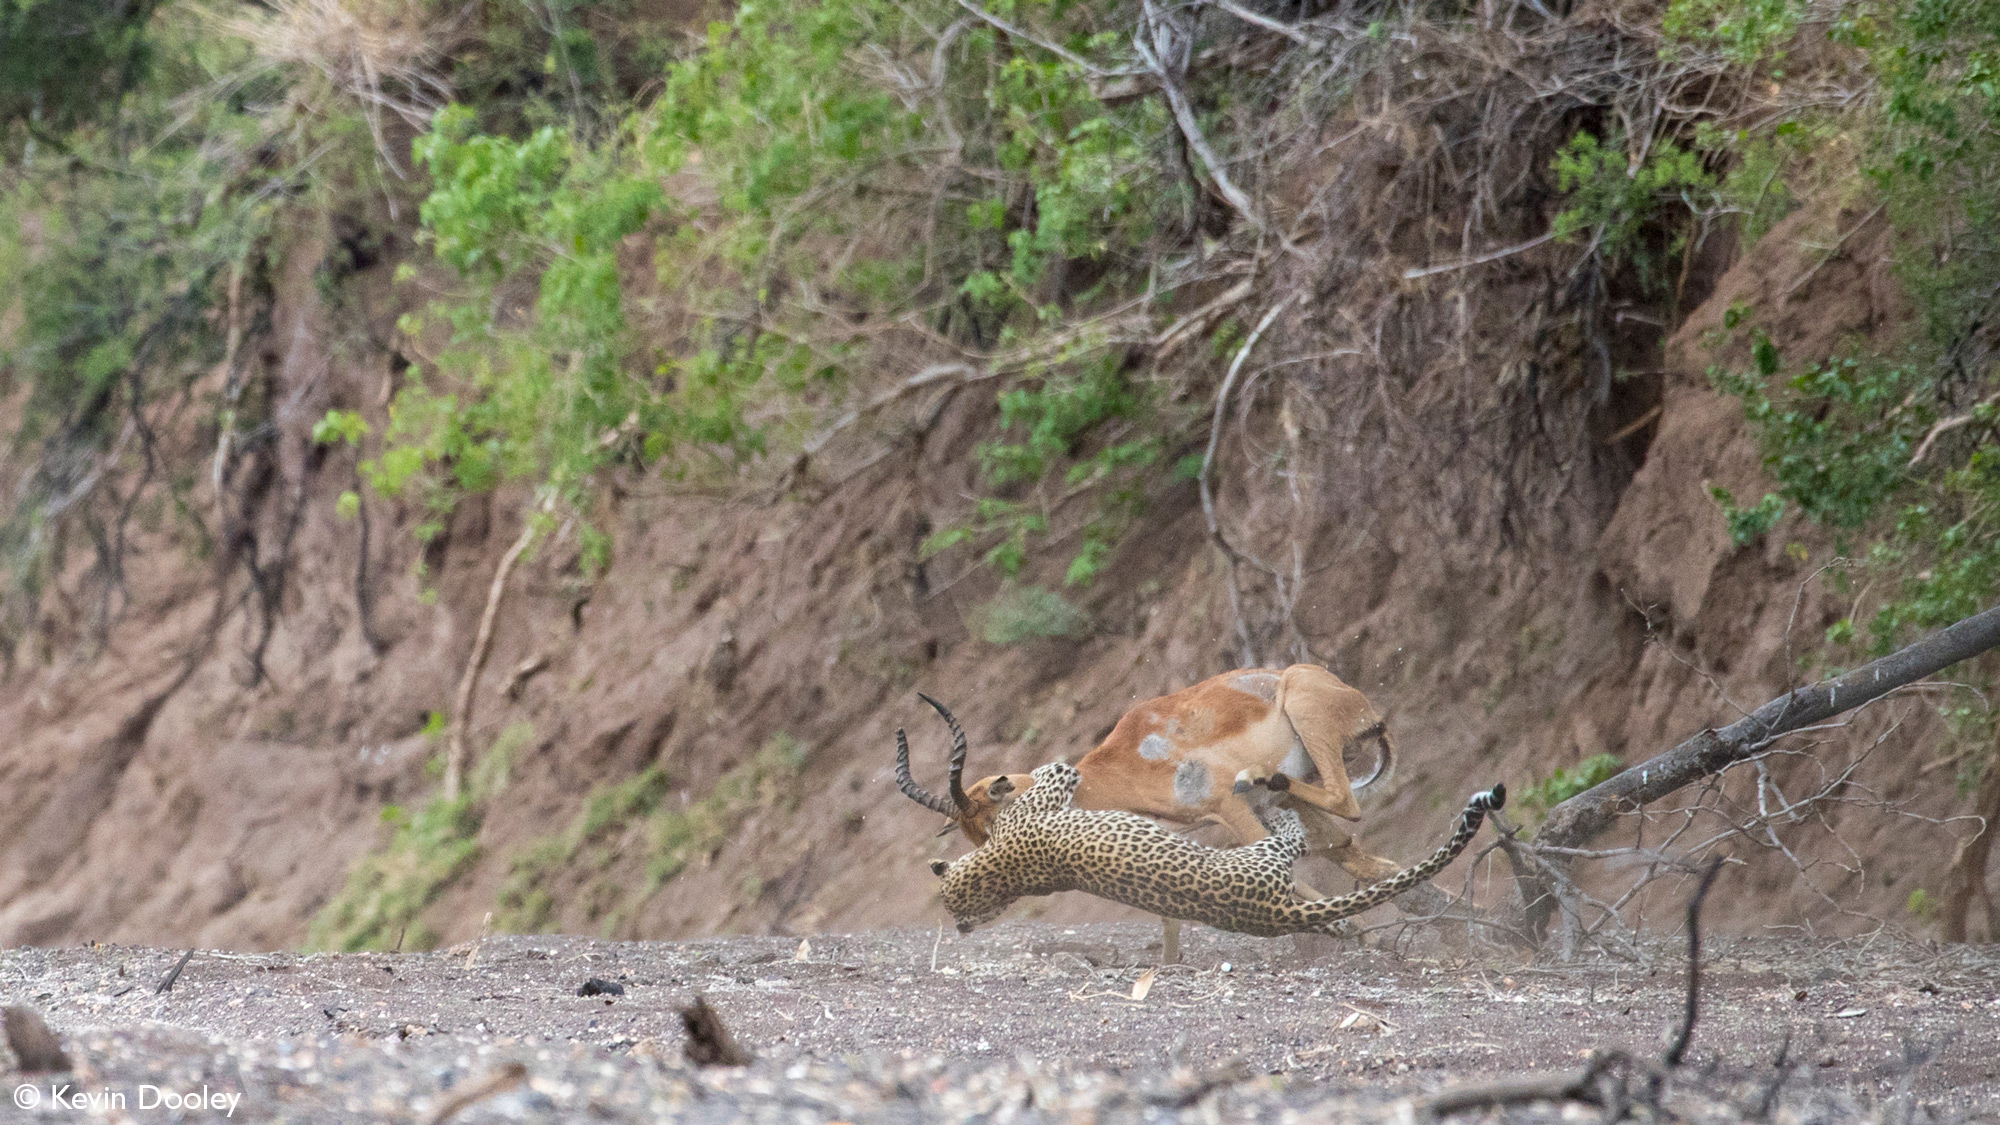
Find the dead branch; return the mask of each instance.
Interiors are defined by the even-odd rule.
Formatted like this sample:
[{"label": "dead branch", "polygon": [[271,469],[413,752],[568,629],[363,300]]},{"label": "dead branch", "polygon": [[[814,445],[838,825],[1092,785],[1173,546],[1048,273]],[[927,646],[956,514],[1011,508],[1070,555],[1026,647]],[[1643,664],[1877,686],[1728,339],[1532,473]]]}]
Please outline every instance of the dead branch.
[{"label": "dead branch", "polygon": [[1211,5],[1236,18],[1257,27],[1283,36],[1306,48],[1314,50],[1321,49],[1322,44],[1294,26],[1247,9],[1231,0],[1208,0]]},{"label": "dead branch", "polygon": [[802,452],[808,456],[815,455],[838,434],[853,426],[865,416],[905,396],[927,387],[952,379],[965,383],[993,377],[998,373],[979,371],[967,363],[949,362],[928,366],[884,392],[877,394],[864,403],[849,410],[828,427],[801,445]]},{"label": "dead branch", "polygon": [[1519,1076],[1447,1089],[1417,1103],[1417,1111],[1433,1119],[1468,1110],[1494,1108],[1540,1101],[1576,1101],[1598,1105],[1605,1111],[1601,1120],[1608,1123],[1623,1119],[1636,1102],[1657,1111],[1662,1108],[1670,1075],[1682,1065],[1697,1020],[1700,983],[1700,910],[1722,864],[1721,859],[1711,861],[1687,903],[1687,986],[1682,1018],[1669,1045],[1657,1063],[1616,1049],[1592,1051],[1586,1067],[1545,1076]]},{"label": "dead branch", "polygon": [[511,571],[532,540],[534,533],[533,523],[529,520],[497,565],[470,656],[458,686],[448,745],[443,787],[444,800],[451,801],[459,798],[468,761],[467,733],[473,714],[476,682],[489,656],[495,621]]},{"label": "dead branch", "polygon": [[754,1061],[754,1057],[740,1045],[702,995],[696,993],[690,1005],[679,1009],[686,1035],[684,1051],[688,1060],[698,1067],[715,1066],[745,1066]]},{"label": "dead branch", "polygon": [[1228,541],[1218,522],[1212,486],[1212,470],[1227,413],[1228,400],[1243,367],[1254,346],[1280,313],[1294,298],[1295,294],[1276,302],[1256,324],[1233,360],[1218,391],[1212,414],[1209,440],[1197,478],[1203,511],[1211,538],[1224,553],[1230,563],[1230,596],[1244,661],[1248,664],[1255,664],[1248,626],[1241,609],[1241,593],[1237,570],[1244,557]]},{"label": "dead branch", "polygon": [[1119,76],[1098,66],[1053,42],[1029,32],[987,11],[968,0],[958,0],[959,5],[979,19],[1011,37],[1031,44],[1061,59],[1089,76],[1100,79]]},{"label": "dead branch", "polygon": [[1184,88],[1187,54],[1192,42],[1188,37],[1176,35],[1176,31],[1161,15],[1150,0],[1142,0],[1142,19],[1132,38],[1135,51],[1160,84],[1174,119],[1189,148],[1200,161],[1218,193],[1253,229],[1261,233],[1267,229],[1267,224],[1255,203],[1230,177],[1226,164],[1208,143]]},{"label": "dead branch", "polygon": [[1686,926],[1688,931],[1687,984],[1683,1020],[1663,1059],[1668,1068],[1678,1067],[1684,1058],[1697,1019],[1700,978],[1700,913],[1702,905],[1722,867],[1723,861],[1719,856],[1709,862],[1686,906]]},{"label": "dead branch", "polygon": [[1986,879],[1994,839],[2000,832],[2000,758],[1990,758],[1983,776],[1975,802],[1975,814],[1980,820],[1979,830],[1960,843],[1946,875],[1946,885],[1940,897],[1941,935],[1948,942],[1966,942],[1969,934],[1968,916],[1976,900],[1984,902],[1988,941],[2000,940],[2000,909],[1987,888]]},{"label": "dead branch", "polygon": [[1499,249],[1477,256],[1426,267],[1410,267],[1403,272],[1403,280],[1415,280],[1439,274],[1457,271],[1505,259],[1510,256],[1532,250],[1550,242],[1556,235],[1551,231],[1521,243]]},{"label": "dead branch", "polygon": [[[1894,653],[1841,676],[1788,692],[1727,727],[1703,731],[1670,750],[1647,760],[1554,807],[1537,834],[1536,844],[1564,848],[1580,847],[1607,829],[1622,812],[1642,807],[1728,767],[1751,759],[1778,737],[1810,727],[2000,645],[2000,606],[1962,620]],[[1545,932],[1552,892],[1528,896],[1531,926],[1538,933]],[[1551,867],[1566,866],[1567,860],[1541,861]]]},{"label": "dead branch", "polygon": [[1162,362],[1189,340],[1201,335],[1219,316],[1245,301],[1253,292],[1254,279],[1245,278],[1212,300],[1177,320],[1153,338],[1152,345],[1154,363]]},{"label": "dead branch", "polygon": [[468,1107],[521,1085],[529,1076],[525,1064],[516,1060],[503,1063],[476,1080],[452,1089],[439,1101],[430,1116],[426,1119],[427,1125],[444,1125]]},{"label": "dead branch", "polygon": [[1981,400],[1973,409],[1939,421],[1929,429],[1906,465],[1905,469],[1913,469],[1924,461],[1936,440],[1944,434],[1975,421],[1980,407],[1990,407],[2000,400],[2000,393]]},{"label": "dead branch", "polygon": [[354,493],[357,499],[356,512],[358,524],[357,549],[357,561],[354,579],[354,590],[360,636],[371,654],[381,656],[387,647],[374,627],[374,607],[373,588],[370,581],[371,521],[359,467],[360,459],[357,451],[353,472]]}]

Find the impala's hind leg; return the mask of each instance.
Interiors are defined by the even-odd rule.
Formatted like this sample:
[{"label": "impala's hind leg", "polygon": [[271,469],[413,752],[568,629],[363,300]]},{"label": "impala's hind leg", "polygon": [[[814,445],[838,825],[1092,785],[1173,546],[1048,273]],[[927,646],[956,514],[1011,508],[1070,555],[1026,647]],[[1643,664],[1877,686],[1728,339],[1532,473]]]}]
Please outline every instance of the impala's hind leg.
[{"label": "impala's hind leg", "polygon": [[[1307,834],[1309,854],[1325,855],[1363,886],[1373,884],[1396,874],[1403,869],[1401,864],[1368,852],[1362,848],[1345,826],[1331,816],[1317,810],[1299,809]],[[1391,901],[1402,913],[1418,916],[1430,916],[1443,913],[1455,904],[1455,898],[1430,883],[1422,883]]]},{"label": "impala's hind leg", "polygon": [[[1233,835],[1237,846],[1253,843],[1271,834],[1259,817],[1249,801],[1240,800],[1222,803],[1212,815]],[[1326,897],[1304,881],[1293,875],[1294,892],[1303,900],[1315,900]],[[1283,779],[1284,775],[1277,774],[1271,780]],[[1278,788],[1282,793],[1285,787],[1281,783]],[[1301,783],[1289,782],[1294,787]],[[1308,836],[1308,849],[1312,845]]]}]

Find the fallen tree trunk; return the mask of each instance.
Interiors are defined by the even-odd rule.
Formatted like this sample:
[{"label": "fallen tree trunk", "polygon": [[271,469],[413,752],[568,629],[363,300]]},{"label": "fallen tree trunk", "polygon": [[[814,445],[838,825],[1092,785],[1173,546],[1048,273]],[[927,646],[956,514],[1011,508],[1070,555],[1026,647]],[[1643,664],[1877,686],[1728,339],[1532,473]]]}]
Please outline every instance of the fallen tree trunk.
[{"label": "fallen tree trunk", "polygon": [[[1621,813],[1635,810],[1756,755],[1775,738],[1824,721],[2000,645],[2000,605],[1960,621],[1898,651],[1845,674],[1786,693],[1725,728],[1707,730],[1555,806],[1529,846],[1539,848],[1578,848],[1604,832]],[[1526,897],[1530,930],[1539,938],[1544,934],[1557,899],[1547,877],[1541,872],[1518,872]],[[1541,862],[1566,871],[1569,860],[1546,855]]]}]

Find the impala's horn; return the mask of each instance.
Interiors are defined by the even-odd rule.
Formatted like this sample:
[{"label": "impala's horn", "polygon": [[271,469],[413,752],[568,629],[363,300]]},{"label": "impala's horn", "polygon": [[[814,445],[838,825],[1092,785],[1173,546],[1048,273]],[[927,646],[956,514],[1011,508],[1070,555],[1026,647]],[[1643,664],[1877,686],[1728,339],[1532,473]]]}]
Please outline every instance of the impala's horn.
[{"label": "impala's horn", "polygon": [[936,700],[920,692],[918,696],[935,709],[944,720],[953,736],[953,747],[950,759],[948,780],[950,797],[957,809],[964,810],[971,805],[962,785],[962,775],[967,753],[967,740],[964,731],[949,710]]},{"label": "impala's horn", "polygon": [[1367,775],[1351,781],[1350,791],[1357,794],[1387,780],[1393,773],[1395,766],[1395,749],[1383,723],[1377,720],[1355,735],[1354,742],[1371,741],[1375,742],[1376,756],[1375,768]]},{"label": "impala's horn", "polygon": [[940,814],[955,817],[957,812],[949,803],[923,789],[915,783],[911,775],[909,763],[909,750],[905,733],[900,727],[896,733],[897,752],[896,765],[896,780],[901,791],[912,800]]}]

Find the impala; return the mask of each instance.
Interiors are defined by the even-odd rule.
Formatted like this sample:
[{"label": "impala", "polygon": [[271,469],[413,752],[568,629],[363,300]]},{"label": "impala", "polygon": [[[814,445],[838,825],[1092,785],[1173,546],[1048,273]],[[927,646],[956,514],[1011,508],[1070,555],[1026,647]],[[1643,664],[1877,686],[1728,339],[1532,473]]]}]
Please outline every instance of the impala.
[{"label": "impala", "polygon": [[[1362,693],[1320,666],[1299,664],[1285,669],[1238,669],[1130,708],[1100,744],[1074,764],[1080,778],[1073,800],[1077,808],[1129,811],[1183,827],[1219,822],[1240,846],[1267,836],[1245,795],[1259,785],[1289,786],[1290,804],[1302,814],[1312,852],[1326,855],[1361,882],[1374,882],[1397,873],[1398,864],[1363,851],[1335,818],[1359,819],[1358,794],[1385,780],[1393,768],[1394,750],[1379,713]],[[962,776],[967,750],[965,733],[946,708],[927,696],[920,696],[943,716],[953,735],[946,800],[923,789],[911,778],[906,735],[898,729],[896,780],[904,795],[951,820],[975,846],[985,843],[1003,799],[1034,784],[1030,774],[998,775],[964,786]],[[1348,753],[1373,745],[1375,767],[1358,781],[1350,781],[1344,762]],[[1174,931],[1170,924],[1168,958],[1172,960]],[[1317,784],[1300,780],[1317,772]]]}]

